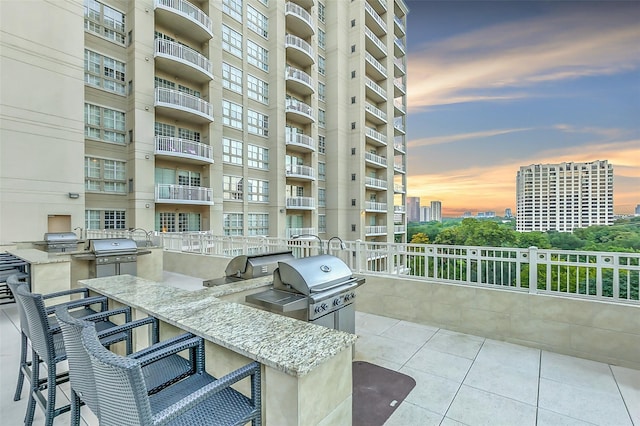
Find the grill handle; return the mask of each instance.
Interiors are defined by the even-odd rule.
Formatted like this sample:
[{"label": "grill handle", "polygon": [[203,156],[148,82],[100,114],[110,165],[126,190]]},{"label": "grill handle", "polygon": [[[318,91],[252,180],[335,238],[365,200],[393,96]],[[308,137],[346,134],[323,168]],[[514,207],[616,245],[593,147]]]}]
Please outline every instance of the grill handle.
[{"label": "grill handle", "polygon": [[[326,291],[339,287],[344,286],[345,282],[346,281],[339,281],[341,282],[334,283],[330,285],[322,286],[324,285],[318,285],[311,288],[311,293],[317,293]],[[349,289],[352,287],[357,286],[357,283],[354,283],[354,284],[347,287],[344,289]],[[352,280],[355,278],[351,277],[348,281]]]}]

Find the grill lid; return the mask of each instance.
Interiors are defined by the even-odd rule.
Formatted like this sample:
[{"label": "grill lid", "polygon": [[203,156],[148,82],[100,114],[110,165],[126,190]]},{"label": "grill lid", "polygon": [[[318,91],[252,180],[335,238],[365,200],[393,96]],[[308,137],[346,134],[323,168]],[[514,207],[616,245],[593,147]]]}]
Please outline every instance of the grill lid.
[{"label": "grill lid", "polygon": [[351,280],[352,273],[349,267],[341,260],[335,256],[323,254],[321,255],[282,261],[277,262],[279,266],[278,271],[281,282],[292,287],[301,293],[308,295],[329,289]]},{"label": "grill lid", "polygon": [[135,254],[137,251],[137,245],[135,241],[131,239],[121,238],[112,238],[108,239],[91,239],[89,249],[97,256],[104,256],[114,254]]},{"label": "grill lid", "polygon": [[44,233],[44,241],[47,243],[63,243],[67,242],[76,243],[78,239],[77,235],[72,232],[58,232],[54,233]]},{"label": "grill lid", "polygon": [[237,256],[230,261],[225,270],[226,277],[232,277],[244,279],[250,279],[272,274],[278,265],[278,261],[282,261],[295,258],[290,250],[282,252],[267,253],[256,255],[243,255]]}]

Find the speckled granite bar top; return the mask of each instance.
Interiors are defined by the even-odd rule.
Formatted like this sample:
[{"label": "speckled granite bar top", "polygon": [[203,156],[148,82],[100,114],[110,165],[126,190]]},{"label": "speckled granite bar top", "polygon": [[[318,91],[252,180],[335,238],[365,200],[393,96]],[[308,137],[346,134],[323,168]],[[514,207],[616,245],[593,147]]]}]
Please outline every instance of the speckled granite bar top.
[{"label": "speckled granite bar top", "polygon": [[197,291],[188,291],[129,275],[80,280],[79,284],[124,304],[143,311],[159,319],[200,336],[214,343],[293,376],[302,376],[352,345],[357,339],[356,335],[308,323],[243,305],[224,301],[216,298],[229,292],[223,288],[207,288]]},{"label": "speckled granite bar top", "polygon": [[70,256],[64,253],[50,253],[35,249],[15,249],[13,250],[7,250],[7,252],[28,262],[31,264],[40,264],[57,263],[70,262]]}]

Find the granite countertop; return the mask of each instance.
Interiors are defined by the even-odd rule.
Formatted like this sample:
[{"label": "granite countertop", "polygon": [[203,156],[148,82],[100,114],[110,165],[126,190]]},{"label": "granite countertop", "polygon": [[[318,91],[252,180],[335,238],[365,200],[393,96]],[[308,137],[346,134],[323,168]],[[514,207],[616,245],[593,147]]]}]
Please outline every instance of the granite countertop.
[{"label": "granite countertop", "polygon": [[8,250],[8,254],[9,253],[26,261],[32,264],[38,264],[57,263],[70,262],[70,256],[66,253],[50,253],[46,252],[36,249],[16,249],[14,250]]},{"label": "granite countertop", "polygon": [[239,304],[221,300],[217,297],[235,292],[267,285],[269,277],[255,279],[243,286],[218,286],[196,291],[189,291],[129,275],[80,280],[79,284],[124,304],[143,311],[161,320],[202,337],[212,342],[273,368],[293,376],[303,376],[355,343],[357,335],[320,326]]}]

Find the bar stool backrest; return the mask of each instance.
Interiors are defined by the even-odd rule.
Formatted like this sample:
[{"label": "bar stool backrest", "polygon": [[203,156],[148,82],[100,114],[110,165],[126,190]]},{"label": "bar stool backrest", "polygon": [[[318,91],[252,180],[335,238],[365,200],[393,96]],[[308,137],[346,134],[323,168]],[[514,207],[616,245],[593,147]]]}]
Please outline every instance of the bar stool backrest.
[{"label": "bar stool backrest", "polygon": [[[43,299],[41,295],[29,292],[26,286],[18,286],[16,296],[22,303],[27,321],[29,333],[29,337],[31,341],[32,347],[47,364],[55,363],[54,359],[57,355],[49,325],[48,315],[46,313]],[[58,348],[63,352],[65,348]]]},{"label": "bar stool backrest", "polygon": [[20,325],[21,331],[25,336],[29,337],[29,334],[27,326],[27,320],[25,311],[21,301],[16,295],[18,287],[24,286],[28,286],[28,283],[19,281],[17,275],[12,275],[7,278],[6,283],[14,297],[18,309],[20,320]]}]

